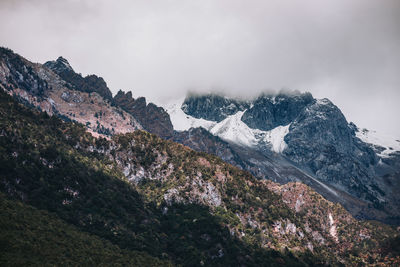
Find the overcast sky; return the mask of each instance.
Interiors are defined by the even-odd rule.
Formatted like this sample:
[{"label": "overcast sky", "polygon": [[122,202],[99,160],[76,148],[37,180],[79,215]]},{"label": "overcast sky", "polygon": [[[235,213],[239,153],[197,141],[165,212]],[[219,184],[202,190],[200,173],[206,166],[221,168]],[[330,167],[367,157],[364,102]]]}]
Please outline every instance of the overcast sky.
[{"label": "overcast sky", "polygon": [[201,92],[220,91],[229,95],[251,97],[264,91],[285,88],[309,91],[319,98],[327,97],[340,107],[349,121],[353,121],[360,126],[375,129],[400,136],[400,0],[269,0],[258,1],[246,0],[208,0],[194,1],[158,0],[129,1],[93,0],[0,0],[0,45],[8,47],[32,61],[43,63],[61,55],[67,59],[77,72],[102,76],[115,94],[119,89],[132,90],[134,96],[144,96],[158,103],[185,95],[188,90]]}]

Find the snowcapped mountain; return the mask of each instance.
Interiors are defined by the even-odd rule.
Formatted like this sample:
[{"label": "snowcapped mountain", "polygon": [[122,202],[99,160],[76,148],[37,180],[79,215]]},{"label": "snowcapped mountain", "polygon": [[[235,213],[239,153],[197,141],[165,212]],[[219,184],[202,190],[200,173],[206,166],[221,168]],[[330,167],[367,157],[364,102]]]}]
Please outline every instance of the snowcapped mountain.
[{"label": "snowcapped mountain", "polygon": [[360,130],[352,123],[348,123],[340,109],[327,99],[316,99],[309,93],[294,92],[290,94],[262,95],[255,99],[246,101],[215,95],[192,95],[165,106],[175,130],[187,135],[190,142],[180,136],[179,141],[196,149],[211,153],[209,147],[199,145],[201,137],[192,138],[195,134],[199,135],[204,134],[191,129],[201,127],[220,140],[225,142],[229,148],[229,162],[248,170],[260,178],[265,178],[284,183],[291,181],[301,181],[312,186],[325,197],[341,203],[356,216],[364,218],[375,218],[385,220],[390,216],[390,222],[399,221],[400,209],[393,210],[393,203],[397,203],[397,196],[391,186],[398,183],[400,166],[398,154],[400,142],[366,130]]},{"label": "snowcapped mountain", "polygon": [[[228,103],[228,107],[224,110],[231,110],[229,115],[223,111],[219,114],[214,116],[209,112],[204,116],[200,115],[202,111],[194,110],[193,105],[190,109],[184,98],[165,105],[165,109],[169,115],[175,131],[184,131],[192,128],[201,127],[207,130],[214,135],[219,137],[224,140],[240,145],[251,147],[255,146],[264,141],[266,143],[271,145],[271,150],[278,153],[282,153],[287,146],[283,138],[289,133],[290,123],[288,120],[285,125],[277,126],[268,131],[257,129],[258,128],[262,129],[266,127],[262,122],[258,124],[250,120],[250,113],[254,113],[253,108],[260,103],[251,103],[250,109],[241,109],[224,97],[224,100]],[[355,136],[365,143],[372,145],[374,149],[379,157],[388,157],[392,154],[400,150],[400,140],[396,140],[393,136],[383,134],[365,129],[359,129],[352,122],[348,127],[355,127]],[[328,120],[324,110],[319,110],[311,114],[310,108],[304,110],[315,118],[322,120]],[[334,105],[327,99],[316,99],[314,105],[318,107],[329,105]],[[271,103],[276,104],[282,99],[282,96],[270,96]],[[304,103],[303,101],[297,108],[301,107]],[[215,119],[206,119],[208,118],[219,118],[219,121]],[[310,94],[306,94],[308,98]],[[215,98],[219,96],[211,96]],[[208,100],[207,103],[212,102]]]},{"label": "snowcapped mountain", "polygon": [[51,114],[82,123],[94,134],[109,135],[143,129],[166,139],[181,143],[194,149],[216,155],[225,161],[250,172],[260,179],[267,179],[284,184],[293,181],[300,181],[310,186],[329,200],[340,203],[356,217],[374,219],[392,223],[400,223],[400,152],[398,139],[389,139],[374,132],[359,129],[353,124],[348,122],[338,107],[327,99],[316,99],[309,93],[294,92],[289,94],[261,95],[255,99],[246,101],[215,95],[192,95],[166,106],[165,110],[151,103],[147,104],[144,98],[133,99],[131,93],[120,92],[114,97],[101,77],[91,75],[84,77],[74,72],[68,61],[62,58],[42,64],[34,64],[6,49],[0,49],[0,87],[5,91],[16,96],[25,102]]}]

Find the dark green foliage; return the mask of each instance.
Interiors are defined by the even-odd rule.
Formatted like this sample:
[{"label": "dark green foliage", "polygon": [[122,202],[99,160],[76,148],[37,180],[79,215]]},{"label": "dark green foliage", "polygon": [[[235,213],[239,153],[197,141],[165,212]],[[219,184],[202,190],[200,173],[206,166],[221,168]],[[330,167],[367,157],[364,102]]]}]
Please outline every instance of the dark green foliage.
[{"label": "dark green foliage", "polygon": [[400,257],[400,236],[395,236],[397,237],[390,238],[387,240],[385,242],[382,247],[382,254],[384,255],[388,255],[394,257]]},{"label": "dark green foliage", "polygon": [[20,202],[7,200],[1,192],[0,195],[0,266],[30,266],[34,265],[41,266],[109,266],[156,266],[173,265],[167,261],[160,260],[145,253],[133,251],[123,250],[107,241],[95,236],[81,231],[77,228],[60,220],[58,217],[45,211],[41,211]]}]

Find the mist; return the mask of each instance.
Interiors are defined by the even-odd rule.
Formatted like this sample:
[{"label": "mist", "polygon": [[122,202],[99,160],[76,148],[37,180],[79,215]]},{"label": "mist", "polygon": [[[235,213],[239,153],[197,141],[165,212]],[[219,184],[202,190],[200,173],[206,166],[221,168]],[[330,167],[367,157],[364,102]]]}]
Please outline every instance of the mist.
[{"label": "mist", "polygon": [[326,1],[314,0],[244,1],[240,0],[202,1],[150,0],[140,1],[72,0],[57,1],[53,0],[1,0],[0,5],[0,45],[8,47],[32,61],[43,63],[61,56],[67,58],[77,73],[95,74],[103,77],[114,94],[120,89],[133,92],[134,96],[146,96],[149,100],[160,104],[184,96],[188,92],[219,92],[230,96],[250,98],[264,92],[277,91],[283,88],[310,92],[317,98],[328,98],[341,108],[347,119],[354,122],[359,126],[394,134],[400,138],[400,125],[398,117],[400,113],[400,0],[338,0]]}]

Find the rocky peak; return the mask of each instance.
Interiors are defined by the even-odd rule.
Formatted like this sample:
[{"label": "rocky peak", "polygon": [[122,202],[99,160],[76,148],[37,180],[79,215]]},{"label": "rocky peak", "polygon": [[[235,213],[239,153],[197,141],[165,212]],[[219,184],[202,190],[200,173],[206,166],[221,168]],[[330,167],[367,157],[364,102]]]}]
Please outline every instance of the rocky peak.
[{"label": "rocky peak", "polygon": [[89,93],[96,92],[104,98],[108,100],[112,100],[112,94],[106,83],[103,78],[95,75],[89,75],[85,77],[75,72],[69,63],[66,59],[60,56],[56,61],[49,61],[43,64],[44,66],[50,69],[57,74],[64,80],[69,84],[69,86],[76,90]]},{"label": "rocky peak", "polygon": [[61,56],[59,57],[58,57],[56,61],[57,65],[62,66],[67,70],[69,70],[73,71],[73,70],[67,59],[66,59]]},{"label": "rocky peak", "polygon": [[206,95],[189,95],[185,100],[181,107],[183,111],[187,114],[192,116],[196,118],[202,118],[208,120],[220,122],[227,117],[236,113],[245,110],[249,105],[244,101],[237,100],[228,98],[223,96],[212,94],[208,94]]},{"label": "rocky peak", "polygon": [[314,99],[310,93],[303,93],[295,92],[293,93],[280,93],[276,95],[270,95],[263,94],[253,101],[253,105],[243,114],[242,119],[248,126],[254,129],[266,130],[270,130],[278,126],[284,126],[292,122],[305,107],[314,101]]},{"label": "rocky peak", "polygon": [[291,125],[291,134],[300,134],[307,140],[317,139],[318,143],[327,145],[330,144],[335,146],[339,152],[349,152],[353,144],[352,132],[345,117],[338,107],[333,104],[332,102],[327,99],[319,99],[313,101],[310,105],[306,106],[302,111],[297,114]]},{"label": "rocky peak", "polygon": [[128,101],[132,99],[132,92],[130,91],[126,93],[120,89],[114,97],[113,100],[114,101],[118,100],[119,101]]},{"label": "rocky peak", "polygon": [[147,104],[145,97],[140,97],[135,100],[132,96],[132,91],[125,93],[121,90],[113,97],[113,103],[118,106],[122,108],[129,113],[135,117],[146,130],[159,136],[168,139],[173,136],[173,127],[169,116],[167,112],[162,108],[157,106],[152,103]]},{"label": "rocky peak", "polygon": [[[131,90],[130,92],[129,90],[126,94],[126,98],[129,99],[133,99],[132,94]],[[122,90],[118,91],[122,93],[123,96],[123,91]]]},{"label": "rocky peak", "polygon": [[112,98],[112,94],[106,83],[102,77],[99,77],[95,75],[89,75],[84,78],[84,82],[82,88],[85,91],[90,93],[91,92],[96,92],[98,93],[106,99],[109,100],[113,99]]},{"label": "rocky peak", "polygon": [[144,97],[140,97],[135,100],[134,100],[133,104],[133,108],[137,110],[138,111],[146,109],[146,98]]},{"label": "rocky peak", "polygon": [[354,135],[354,126],[349,125],[345,117],[337,106],[327,99],[317,99],[305,107],[290,125],[289,133],[284,137],[288,148],[284,151],[284,155],[293,161],[311,170],[319,180],[326,182],[337,188],[343,189],[352,195],[372,202],[376,207],[382,200],[382,192],[377,181],[375,171],[371,166],[377,164],[377,159],[376,155],[368,145],[358,140]]},{"label": "rocky peak", "polygon": [[56,61],[63,64],[67,67],[68,67],[72,68],[71,67],[69,63],[68,60],[61,56],[59,57],[58,57]]},{"label": "rocky peak", "polygon": [[56,72],[56,73],[74,71],[70,64],[69,64],[68,60],[61,56],[56,59],[58,60],[53,61],[49,61],[44,64],[44,66],[45,66]]}]

